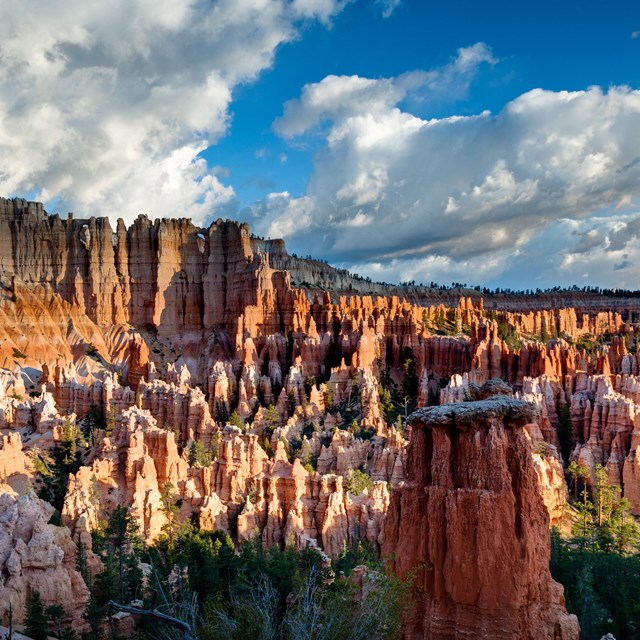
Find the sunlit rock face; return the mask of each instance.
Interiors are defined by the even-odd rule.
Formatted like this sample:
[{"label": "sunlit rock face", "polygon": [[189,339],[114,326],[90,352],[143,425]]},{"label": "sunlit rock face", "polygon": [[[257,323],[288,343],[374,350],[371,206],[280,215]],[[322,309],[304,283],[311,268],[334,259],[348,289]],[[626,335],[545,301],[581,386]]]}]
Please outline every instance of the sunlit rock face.
[{"label": "sunlit rock face", "polygon": [[[80,469],[71,476],[61,516],[74,537],[87,535],[119,503],[129,508],[146,543],[155,541],[167,527],[160,497],[169,482],[180,505],[178,519],[229,533],[239,546],[258,535],[264,545],[316,546],[332,557],[361,542],[384,554],[396,544],[406,552],[395,568],[404,576],[424,558],[443,571],[422,606],[434,614],[433,638],[448,629],[485,633],[476,623],[478,606],[490,622],[524,638],[524,624],[547,631],[554,619],[567,638],[573,623],[562,616],[561,597],[545,571],[546,522],[532,480],[554,524],[562,519],[567,495],[563,467],[573,458],[593,471],[600,462],[640,515],[640,463],[639,444],[640,358],[637,347],[640,300],[571,293],[536,296],[482,296],[474,290],[435,290],[368,283],[321,262],[288,256],[283,242],[252,237],[246,224],[219,220],[202,230],[187,220],[152,220],[142,215],[130,226],[105,219],[49,216],[38,203],[0,199],[0,474],[17,493],[29,493],[37,451],[50,451],[61,439],[65,423],[101,414],[109,421],[109,435],[100,430]],[[405,424],[411,408],[485,400],[497,393],[535,404],[540,411],[521,429],[519,413],[478,412],[472,427],[425,426],[428,412]],[[486,573],[477,562],[496,563],[508,553],[519,559],[514,574]],[[348,476],[353,468],[370,475],[371,484],[357,496],[349,491]],[[498,555],[483,531],[490,509],[497,514]],[[502,576],[514,599],[504,606],[492,575]],[[427,632],[427,617],[417,614],[410,620],[418,638]],[[422,523],[418,534],[402,537],[394,527]],[[430,439],[439,454],[419,460],[419,449]],[[208,451],[208,459],[194,461],[190,449],[196,443]],[[433,468],[430,484],[415,484],[425,468]],[[492,465],[479,455],[491,443]],[[451,537],[450,553],[437,546]]]},{"label": "sunlit rock face", "polygon": [[[18,495],[7,485],[0,483],[0,569],[3,579],[0,589],[0,620],[7,624],[11,606],[14,624],[23,622],[27,596],[33,590],[39,591],[44,605],[63,604],[66,614],[66,621],[79,630],[84,630],[87,626],[82,614],[89,600],[89,591],[81,575],[76,570],[76,560],[77,544],[71,536],[68,528],[55,526],[47,523],[55,510],[48,503],[36,497],[34,493]],[[88,565],[95,571],[101,564],[91,551],[91,537],[83,538]]]}]

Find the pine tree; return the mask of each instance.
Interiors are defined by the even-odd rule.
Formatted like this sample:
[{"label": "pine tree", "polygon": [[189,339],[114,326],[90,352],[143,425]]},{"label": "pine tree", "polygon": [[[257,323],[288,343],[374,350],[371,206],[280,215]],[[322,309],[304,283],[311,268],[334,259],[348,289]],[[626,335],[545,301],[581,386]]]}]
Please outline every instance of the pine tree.
[{"label": "pine tree", "polygon": [[105,415],[105,435],[109,436],[112,434],[115,427],[117,413],[115,408],[111,403]]},{"label": "pine tree", "polygon": [[54,604],[56,605],[51,605],[46,608],[46,614],[53,624],[57,638],[62,638],[62,619],[64,618],[65,614],[64,608],[59,604]]},{"label": "pine tree", "polygon": [[218,458],[220,454],[223,440],[222,432],[218,431],[211,436],[211,445],[210,454],[212,459]]},{"label": "pine tree", "polygon": [[602,464],[596,464],[595,469],[595,497],[597,508],[597,522],[599,527],[602,527],[603,523],[609,520],[613,509],[618,488],[610,485],[607,470]]},{"label": "pine tree", "polygon": [[80,532],[78,530],[76,545],[76,569],[83,579],[86,585],[90,588],[90,578],[88,568],[87,555],[86,548],[82,540]]},{"label": "pine tree", "polygon": [[229,418],[229,414],[226,403],[220,400],[218,400],[216,404],[215,413],[215,418],[217,422],[224,426],[228,422]]},{"label": "pine tree", "polygon": [[546,322],[542,324],[540,337],[541,335],[541,342],[545,344],[545,346],[549,339],[549,335],[547,327]]},{"label": "pine tree", "polygon": [[288,416],[292,416],[295,411],[297,402],[296,401],[296,397],[294,391],[289,391],[287,398],[287,408]]},{"label": "pine tree", "polygon": [[367,473],[357,469],[352,468],[348,470],[346,479],[344,484],[347,491],[357,496],[361,494],[366,489],[371,489],[373,485],[371,478]]},{"label": "pine tree", "polygon": [[130,569],[138,566],[135,557],[135,548],[138,542],[137,534],[138,530],[137,524],[125,506],[117,505],[110,515],[106,531],[108,552],[111,556],[115,556],[117,563],[117,576],[120,602],[124,602],[132,583],[136,581],[136,576],[130,579]]},{"label": "pine tree", "polygon": [[617,503],[612,514],[612,525],[616,547],[619,553],[623,554],[632,552],[637,549],[640,538],[640,528],[636,520],[631,513],[631,505],[628,499],[622,498]]},{"label": "pine tree", "polygon": [[282,424],[280,416],[275,406],[271,404],[267,408],[267,410],[264,415],[264,421],[268,428],[272,430],[278,427]]},{"label": "pine tree", "polygon": [[237,412],[238,411],[234,411],[229,418],[228,423],[236,427],[243,431],[245,430],[245,423]]},{"label": "pine tree", "polygon": [[189,447],[188,457],[190,466],[208,467],[211,463],[211,451],[207,449],[201,441],[193,441]]},{"label": "pine tree", "polygon": [[574,505],[578,514],[577,520],[574,526],[574,534],[580,537],[583,547],[593,536],[594,531],[593,510],[593,504],[588,498],[588,493],[586,485],[581,493],[582,500]]},{"label": "pine tree", "polygon": [[574,493],[574,500],[577,501],[578,495],[578,481],[580,478],[583,482],[583,488],[586,488],[586,480],[589,476],[589,471],[587,467],[579,464],[574,460],[569,465],[567,470],[569,475],[572,477]]},{"label": "pine tree", "polygon": [[47,640],[48,636],[48,626],[47,619],[39,591],[33,589],[28,597],[25,621],[25,634],[29,636],[34,640]]},{"label": "pine tree", "polygon": [[413,351],[410,347],[405,347],[403,354],[403,376],[402,395],[409,399],[411,406],[415,403],[417,397],[419,380],[418,379],[416,363],[415,357]]},{"label": "pine tree", "polygon": [[167,534],[169,541],[169,549],[172,551],[174,547],[174,542],[179,528],[179,524],[177,520],[177,516],[179,509],[176,503],[177,496],[174,491],[175,488],[172,482],[167,482],[164,486],[161,495],[161,509],[167,521],[162,527],[162,531]]}]

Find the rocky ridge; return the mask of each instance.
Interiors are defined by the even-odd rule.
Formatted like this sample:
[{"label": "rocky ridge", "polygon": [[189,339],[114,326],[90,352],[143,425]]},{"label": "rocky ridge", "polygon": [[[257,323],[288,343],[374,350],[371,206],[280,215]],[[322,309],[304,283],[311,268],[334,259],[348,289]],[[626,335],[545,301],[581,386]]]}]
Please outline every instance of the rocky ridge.
[{"label": "rocky ridge", "polygon": [[[87,424],[97,412],[105,418],[82,467],[71,477],[62,515],[73,536],[85,535],[119,503],[131,508],[147,542],[161,536],[166,520],[159,503],[163,488],[170,482],[180,503],[180,520],[195,519],[202,528],[227,530],[238,544],[259,534],[264,544],[316,546],[332,556],[362,540],[379,551],[384,547],[384,520],[391,498],[408,474],[407,446],[413,427],[404,420],[412,408],[481,398],[485,384],[499,377],[517,397],[539,406],[540,415],[523,433],[537,485],[553,523],[562,519],[567,500],[563,467],[573,458],[593,469],[601,462],[640,515],[640,464],[637,452],[640,357],[636,351],[639,299],[576,294],[534,298],[482,297],[475,292],[426,292],[404,288],[367,289],[376,295],[342,294],[350,280],[322,263],[287,257],[284,244],[252,238],[247,225],[218,221],[201,230],[186,220],[152,222],[141,216],[129,229],[102,218],[83,220],[47,215],[39,204],[0,199],[0,258],[4,290],[0,306],[0,429],[5,436],[0,453],[0,474],[20,492],[36,479],[34,460],[60,442],[66,420]],[[372,480],[359,496],[347,490],[350,469],[363,470]],[[191,452],[195,442],[206,450],[206,459],[195,460]],[[291,279],[313,286],[295,288]]]}]

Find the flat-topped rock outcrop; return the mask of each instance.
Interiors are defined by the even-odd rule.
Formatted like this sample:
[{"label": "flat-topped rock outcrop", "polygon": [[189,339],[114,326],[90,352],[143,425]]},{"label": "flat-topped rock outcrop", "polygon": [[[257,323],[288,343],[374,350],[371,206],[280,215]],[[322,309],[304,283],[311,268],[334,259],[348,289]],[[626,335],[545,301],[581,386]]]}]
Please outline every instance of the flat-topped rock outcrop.
[{"label": "flat-topped rock outcrop", "polygon": [[405,638],[438,640],[448,638],[524,639],[577,640],[579,633],[577,619],[566,612],[561,586],[553,581],[549,572],[549,538],[548,515],[538,490],[529,442],[522,427],[538,418],[535,406],[504,396],[496,396],[486,400],[448,405],[419,410],[411,416],[412,438],[408,446],[405,484],[393,492],[385,524],[383,550],[395,572],[403,579],[415,575],[415,605],[408,615]]}]

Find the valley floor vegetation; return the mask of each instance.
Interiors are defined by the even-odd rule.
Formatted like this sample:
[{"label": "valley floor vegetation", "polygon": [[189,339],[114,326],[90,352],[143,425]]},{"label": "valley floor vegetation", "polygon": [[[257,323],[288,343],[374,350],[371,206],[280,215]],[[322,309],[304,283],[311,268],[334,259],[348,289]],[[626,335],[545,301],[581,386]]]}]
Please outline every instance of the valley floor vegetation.
[{"label": "valley floor vegetation", "polygon": [[567,520],[571,526],[551,529],[551,570],[553,577],[564,585],[567,609],[579,617],[582,640],[599,640],[609,632],[618,640],[640,640],[640,527],[630,512],[628,500],[619,497],[619,488],[610,485],[606,468],[596,464],[595,478],[591,478],[587,468],[573,462],[568,466],[568,474],[573,486],[571,512]]},{"label": "valley floor vegetation", "polygon": [[[78,537],[76,554],[77,568],[90,589],[90,601],[85,615],[90,631],[81,635],[64,625],[65,611],[60,605],[44,608],[38,591],[32,591],[28,602],[24,631],[35,640],[46,640],[51,633],[62,640],[95,640],[126,637],[156,640],[247,640],[390,640],[400,637],[403,608],[408,600],[408,585],[387,574],[371,548],[359,544],[353,549],[347,549],[333,562],[316,549],[298,550],[291,546],[264,549],[259,538],[236,549],[230,537],[223,532],[201,532],[190,522],[180,523],[171,517],[177,510],[171,486],[167,486],[163,496],[163,505],[168,521],[163,534],[153,546],[144,546],[137,535],[137,523],[124,506],[117,506],[92,536],[93,549],[103,562],[103,571],[93,576],[88,570],[86,549]],[[111,602],[154,611],[184,622],[187,633],[157,619],[138,615],[135,632],[119,634],[112,618],[116,611]]]}]

